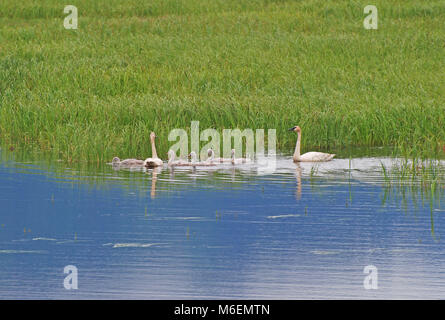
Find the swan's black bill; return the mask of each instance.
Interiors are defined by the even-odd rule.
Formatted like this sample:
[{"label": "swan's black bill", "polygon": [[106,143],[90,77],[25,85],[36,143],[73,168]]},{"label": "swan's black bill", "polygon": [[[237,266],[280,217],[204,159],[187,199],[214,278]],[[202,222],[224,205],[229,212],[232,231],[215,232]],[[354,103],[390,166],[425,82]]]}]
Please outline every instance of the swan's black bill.
[{"label": "swan's black bill", "polygon": [[287,130],[290,131],[294,131],[296,128],[296,126],[293,127]]}]

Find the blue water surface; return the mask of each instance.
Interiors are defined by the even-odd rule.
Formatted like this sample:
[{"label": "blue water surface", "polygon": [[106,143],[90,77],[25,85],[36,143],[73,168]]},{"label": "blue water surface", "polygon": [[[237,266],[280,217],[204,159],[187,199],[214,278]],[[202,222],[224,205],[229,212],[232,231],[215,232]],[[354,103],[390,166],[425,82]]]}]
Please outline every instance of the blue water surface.
[{"label": "blue water surface", "polygon": [[[296,167],[288,156],[279,160],[277,172],[259,174],[253,165],[241,167],[164,169],[160,171],[115,169],[107,165],[98,169],[75,169],[59,163],[50,164],[3,161],[0,165],[0,299],[316,299],[373,298],[445,298],[445,258],[441,238],[444,228],[444,199],[429,200],[417,189],[388,190],[378,169],[380,165],[375,159],[356,160],[355,168],[340,159],[324,165]],[[66,265],[74,265],[78,271],[78,289],[67,290],[64,285]],[[376,266],[378,289],[366,289],[364,268],[370,265]]]}]

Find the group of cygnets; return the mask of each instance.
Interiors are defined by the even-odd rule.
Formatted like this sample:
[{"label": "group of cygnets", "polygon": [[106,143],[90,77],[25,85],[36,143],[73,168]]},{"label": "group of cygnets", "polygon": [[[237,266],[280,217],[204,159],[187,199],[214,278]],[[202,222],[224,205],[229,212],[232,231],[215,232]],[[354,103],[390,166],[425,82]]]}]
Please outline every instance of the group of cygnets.
[{"label": "group of cygnets", "polygon": [[[193,150],[188,156],[191,161],[180,160],[175,159],[176,154],[173,150],[169,150],[167,154],[168,156],[168,166],[172,167],[177,166],[194,166],[192,167],[201,166],[214,166],[218,164],[223,164],[225,163],[234,165],[246,163],[251,161],[250,157],[242,158],[235,158],[235,149],[231,149],[231,158],[215,158],[215,152],[211,149],[207,149],[208,158],[204,161],[198,161],[196,153]],[[149,168],[153,168],[163,166],[163,161],[158,156],[156,151],[155,142],[156,136],[154,132],[151,132],[150,139],[152,150],[152,157],[144,160],[130,159],[121,160],[117,157],[114,157],[112,161],[112,165],[127,166],[141,166]],[[301,134],[301,128],[298,126],[294,126],[288,130],[297,133],[298,137],[293,157],[293,162],[316,162],[329,161],[334,158],[335,154],[324,153],[320,152],[308,152],[300,156]]]},{"label": "group of cygnets", "polygon": [[[234,165],[238,164],[247,163],[252,160],[248,158],[235,158],[235,149],[231,149],[231,158],[215,158],[215,154],[212,149],[208,149],[207,152],[208,158],[204,161],[197,161],[197,154],[193,151],[187,156],[191,161],[186,161],[181,159],[175,160],[176,155],[173,150],[169,150],[167,154],[168,156],[168,160],[167,165],[171,167],[180,166],[178,167],[193,166],[214,166],[225,163]],[[134,159],[129,159],[121,160],[117,157],[114,157],[111,164],[117,166],[139,166],[149,168],[153,168],[163,166],[164,162],[158,156],[156,151],[155,140],[156,136],[153,131],[150,136],[152,151],[152,157],[144,160]]]}]

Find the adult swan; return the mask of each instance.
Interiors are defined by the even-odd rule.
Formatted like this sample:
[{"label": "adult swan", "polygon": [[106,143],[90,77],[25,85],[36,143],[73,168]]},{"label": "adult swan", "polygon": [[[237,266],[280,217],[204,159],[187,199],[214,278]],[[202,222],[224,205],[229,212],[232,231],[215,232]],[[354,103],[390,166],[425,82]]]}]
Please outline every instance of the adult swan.
[{"label": "adult swan", "polygon": [[144,161],[144,166],[148,168],[158,167],[163,165],[163,161],[159,158],[158,158],[155,145],[155,140],[156,136],[154,132],[151,132],[150,137],[151,144],[152,150],[152,157],[145,160]]},{"label": "adult swan", "polygon": [[300,155],[301,133],[301,129],[299,126],[295,126],[291,128],[290,127],[289,131],[297,132],[298,136],[295,150],[293,156],[293,161],[296,162],[316,162],[329,161],[333,159],[335,155],[336,154],[331,154],[319,152],[308,152],[302,155]]}]

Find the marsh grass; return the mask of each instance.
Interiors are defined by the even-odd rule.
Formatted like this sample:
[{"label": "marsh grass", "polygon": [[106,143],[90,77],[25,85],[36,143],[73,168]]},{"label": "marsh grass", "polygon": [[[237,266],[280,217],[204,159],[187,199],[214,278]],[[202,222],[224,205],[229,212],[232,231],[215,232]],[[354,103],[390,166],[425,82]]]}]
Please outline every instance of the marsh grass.
[{"label": "marsh grass", "polygon": [[403,209],[408,216],[410,210],[416,214],[420,207],[429,206],[431,231],[433,238],[436,238],[436,234],[434,220],[435,210],[440,211],[443,204],[443,199],[445,199],[445,167],[438,160],[423,160],[414,158],[410,160],[406,159],[394,164],[390,169],[381,164],[384,183],[384,192],[382,202],[382,206],[390,202],[395,203]]},{"label": "marsh grass", "polygon": [[0,140],[2,145],[37,151],[68,162],[104,163],[114,156],[144,158],[151,155],[148,138],[150,131],[155,131],[158,137],[158,153],[165,154],[172,142],[167,141],[168,132],[175,128],[189,129],[191,121],[198,120],[201,128],[265,128],[277,129],[278,150],[289,152],[295,144],[295,136],[286,130],[297,123],[303,128],[303,148],[330,151],[353,146],[396,146],[399,153],[408,156],[443,157],[445,142],[445,46],[445,4],[444,0],[422,1],[373,1],[379,11],[379,30],[363,29],[363,4],[357,1],[216,0],[120,1],[116,0],[76,1],[79,12],[79,30],[63,29],[63,4],[56,0],[5,1],[0,2]]},{"label": "marsh grass", "polygon": [[[433,221],[433,211],[436,209],[440,210],[442,202],[445,197],[445,167],[438,161],[413,159],[409,160],[406,159],[395,164],[390,168],[385,167],[382,163],[382,170],[384,181],[384,194],[382,203],[384,205],[391,199],[397,203],[401,204],[407,213],[408,208],[416,208],[426,205],[430,207],[430,211],[432,227],[432,231],[434,234]],[[410,198],[410,204],[407,202]]]}]

